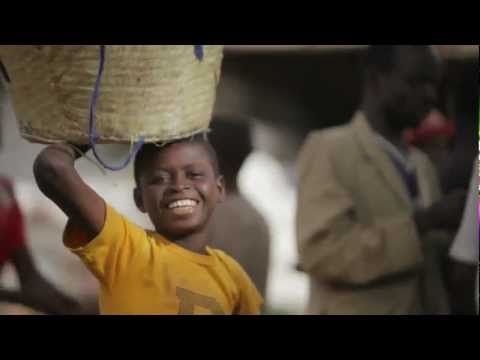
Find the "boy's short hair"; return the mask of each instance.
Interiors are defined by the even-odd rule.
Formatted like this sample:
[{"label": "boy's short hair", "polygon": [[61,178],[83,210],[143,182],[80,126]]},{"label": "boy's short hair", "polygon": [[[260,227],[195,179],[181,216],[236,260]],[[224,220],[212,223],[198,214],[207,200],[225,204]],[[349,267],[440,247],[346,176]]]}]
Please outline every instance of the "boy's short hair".
[{"label": "boy's short hair", "polygon": [[134,166],[134,176],[137,187],[140,185],[140,180],[141,174],[148,160],[152,154],[160,152],[175,144],[184,143],[198,144],[204,147],[211,163],[216,176],[220,175],[220,172],[217,155],[214,149],[208,139],[206,133],[202,133],[191,137],[171,142],[164,145],[159,145],[150,143],[143,145],[135,157]]}]

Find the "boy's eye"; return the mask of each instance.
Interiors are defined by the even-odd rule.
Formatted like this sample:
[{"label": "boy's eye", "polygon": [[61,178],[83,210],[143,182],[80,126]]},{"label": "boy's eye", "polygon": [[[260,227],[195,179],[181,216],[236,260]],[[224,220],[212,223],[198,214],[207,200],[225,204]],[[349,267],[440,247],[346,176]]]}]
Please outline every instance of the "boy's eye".
[{"label": "boy's eye", "polygon": [[152,184],[162,184],[168,182],[168,177],[166,176],[156,176],[152,178],[151,181]]},{"label": "boy's eye", "polygon": [[190,171],[189,176],[194,179],[199,179],[204,177],[203,173],[199,172],[191,172]]}]

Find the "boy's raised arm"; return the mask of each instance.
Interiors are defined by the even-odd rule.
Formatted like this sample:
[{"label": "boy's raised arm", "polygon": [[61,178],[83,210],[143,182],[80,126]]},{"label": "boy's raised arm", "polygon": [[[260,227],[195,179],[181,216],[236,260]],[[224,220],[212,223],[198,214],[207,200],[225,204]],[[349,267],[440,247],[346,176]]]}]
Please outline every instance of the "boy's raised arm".
[{"label": "boy's raised arm", "polygon": [[91,188],[84,182],[74,167],[74,163],[79,157],[72,146],[65,144],[56,144],[48,147],[40,153],[34,164],[34,173],[36,181],[43,194],[53,201],[67,216],[71,223],[81,228],[88,237],[88,241],[92,240],[100,234],[105,223],[106,211],[106,206],[104,200]]}]

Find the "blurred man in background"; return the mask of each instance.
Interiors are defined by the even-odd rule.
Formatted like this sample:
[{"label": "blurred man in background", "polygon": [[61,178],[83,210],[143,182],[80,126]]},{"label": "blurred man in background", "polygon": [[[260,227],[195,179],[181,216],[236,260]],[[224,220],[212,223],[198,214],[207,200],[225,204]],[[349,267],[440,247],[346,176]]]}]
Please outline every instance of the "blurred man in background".
[{"label": "blurred man in background", "polygon": [[265,220],[260,214],[240,192],[238,188],[238,179],[239,173],[245,161],[253,149],[249,124],[247,120],[231,116],[216,116],[213,120],[211,133],[209,137],[212,144],[218,154],[220,168],[225,180],[227,195],[227,200],[216,209],[212,221],[210,230],[211,246],[224,251],[238,261],[249,275],[264,299],[266,294],[269,263],[270,239],[269,230]]},{"label": "blurred man in background", "polygon": [[456,192],[441,200],[441,190],[435,169],[428,157],[406,143],[404,136],[405,129],[416,128],[427,115],[437,107],[442,71],[440,60],[430,46],[371,46],[367,52],[365,88],[361,109],[349,125],[318,132],[311,135],[304,146],[299,161],[299,198],[297,218],[297,237],[301,266],[311,277],[311,291],[308,314],[382,315],[389,314],[444,314],[449,312],[448,298],[436,258],[437,244],[445,245],[445,236],[441,229],[458,227],[465,202],[465,193]]}]

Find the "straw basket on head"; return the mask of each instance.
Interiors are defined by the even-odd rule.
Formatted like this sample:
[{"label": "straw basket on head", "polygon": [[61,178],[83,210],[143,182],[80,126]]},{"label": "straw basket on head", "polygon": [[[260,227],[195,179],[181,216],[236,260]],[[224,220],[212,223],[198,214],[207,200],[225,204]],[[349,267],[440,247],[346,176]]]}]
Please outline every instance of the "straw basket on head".
[{"label": "straw basket on head", "polygon": [[98,143],[131,143],[139,141],[161,143],[190,136],[208,129],[214,105],[217,85],[219,81],[223,49],[220,45],[47,45],[38,46],[17,45],[13,46],[0,46],[0,60],[5,66],[10,82],[10,93],[22,136],[28,140],[41,143],[69,142],[77,144]]}]

